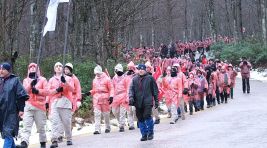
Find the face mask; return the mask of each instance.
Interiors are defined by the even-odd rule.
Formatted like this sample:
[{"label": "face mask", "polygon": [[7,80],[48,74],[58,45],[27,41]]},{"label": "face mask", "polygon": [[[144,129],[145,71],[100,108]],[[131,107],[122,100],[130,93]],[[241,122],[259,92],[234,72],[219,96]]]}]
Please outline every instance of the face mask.
[{"label": "face mask", "polygon": [[120,71],[117,71],[116,73],[118,76],[122,76],[124,73]]},{"label": "face mask", "polygon": [[65,75],[72,77],[74,75],[71,73]]},{"label": "face mask", "polygon": [[34,79],[35,79],[35,75],[36,73],[35,72],[31,72],[30,74],[29,72],[29,78]]},{"label": "face mask", "polygon": [[129,70],[127,73],[127,75],[131,75],[135,73],[134,72],[133,70]]},{"label": "face mask", "polygon": [[171,77],[176,77],[177,76],[177,72],[171,72]]}]

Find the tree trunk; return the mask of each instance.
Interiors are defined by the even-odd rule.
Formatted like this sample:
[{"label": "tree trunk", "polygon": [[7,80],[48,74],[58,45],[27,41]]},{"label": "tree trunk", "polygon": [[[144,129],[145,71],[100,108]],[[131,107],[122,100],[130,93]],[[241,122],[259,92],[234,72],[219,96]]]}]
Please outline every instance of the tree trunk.
[{"label": "tree trunk", "polygon": [[208,6],[209,10],[208,8],[209,14],[209,21],[210,25],[211,35],[213,39],[216,39],[217,34],[216,25],[215,15],[214,8],[214,0],[209,0]]},{"label": "tree trunk", "polygon": [[241,0],[238,0],[237,7],[238,7],[238,11],[239,23],[239,33],[242,40],[244,39],[244,33],[245,31],[243,27],[242,14],[242,4]]},{"label": "tree trunk", "polygon": [[262,25],[262,39],[264,44],[266,45],[266,6],[265,8],[266,4],[266,0],[261,0],[261,5],[262,13],[262,17],[261,21]]},{"label": "tree trunk", "polygon": [[185,29],[184,34],[184,39],[187,43],[189,34],[188,31],[188,24],[187,15],[188,5],[187,0],[185,0],[185,5],[184,9],[185,7],[184,12],[184,31]]}]

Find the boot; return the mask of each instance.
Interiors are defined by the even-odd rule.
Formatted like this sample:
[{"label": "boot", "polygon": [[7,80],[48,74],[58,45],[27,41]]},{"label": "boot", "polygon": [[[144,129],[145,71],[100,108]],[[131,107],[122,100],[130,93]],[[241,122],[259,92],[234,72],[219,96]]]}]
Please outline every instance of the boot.
[{"label": "boot", "polygon": [[63,142],[63,138],[64,137],[60,136],[58,138],[58,143],[59,143]]},{"label": "boot", "polygon": [[193,111],[189,111],[191,112],[188,114],[193,115]]},{"label": "boot", "polygon": [[24,141],[22,141],[20,145],[16,145],[16,148],[28,148],[28,144]]},{"label": "boot", "polygon": [[155,124],[159,124],[160,123],[160,119],[156,119],[154,123]]},{"label": "boot", "polygon": [[134,126],[130,126],[129,129],[130,130],[134,130],[136,128]]},{"label": "boot", "polygon": [[51,146],[50,144],[50,148],[57,148],[58,146],[58,142],[57,141],[53,141],[52,144]]},{"label": "boot", "polygon": [[175,124],[178,120],[180,118],[178,118],[174,119],[174,120],[169,123],[171,124]]},{"label": "boot", "polygon": [[46,142],[40,142],[40,148],[46,148]]},{"label": "boot", "polygon": [[147,140],[152,140],[154,138],[154,134],[153,133],[149,133],[147,137]]},{"label": "boot", "polygon": [[73,145],[72,141],[67,141],[67,143],[66,143],[69,147],[69,145]]},{"label": "boot", "polygon": [[141,141],[147,141],[148,140],[147,135],[143,135],[140,140]]},{"label": "boot", "polygon": [[106,129],[105,132],[106,133],[110,133],[110,129]]},{"label": "boot", "polygon": [[99,131],[95,131],[93,134],[96,135],[101,133]]},{"label": "boot", "polygon": [[119,130],[119,132],[124,132],[124,127],[120,127]]}]

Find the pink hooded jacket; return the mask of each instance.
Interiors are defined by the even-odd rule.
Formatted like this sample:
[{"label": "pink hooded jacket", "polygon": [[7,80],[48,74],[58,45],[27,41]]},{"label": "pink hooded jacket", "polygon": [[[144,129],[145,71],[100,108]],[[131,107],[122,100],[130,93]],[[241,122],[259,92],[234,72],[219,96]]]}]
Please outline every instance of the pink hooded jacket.
[{"label": "pink hooded jacket", "polygon": [[[218,77],[218,81],[219,91],[221,93],[225,90],[229,95],[230,92],[230,87],[229,87],[231,83],[230,75],[226,72],[222,73],[223,72],[219,73]],[[226,74],[227,76],[227,83],[225,82],[224,77]]]},{"label": "pink hooded jacket", "polygon": [[[72,78],[66,75],[64,75],[64,76],[66,80],[66,84],[62,83],[60,79],[60,77],[54,76],[51,78],[50,79],[48,83],[48,87],[50,95],[49,96],[47,100],[48,103],[52,103],[53,102],[57,99],[62,97],[63,96],[64,96],[70,100],[70,102],[74,103],[73,102],[73,97],[74,87],[74,83]],[[61,87],[59,86],[63,87],[63,92],[54,94],[55,90],[59,87]]]},{"label": "pink hooded jacket", "polygon": [[96,108],[102,112],[108,112],[110,111],[109,98],[114,96],[114,88],[111,79],[104,73],[102,73],[100,77],[98,77],[96,76],[93,81],[92,90],[90,91],[93,97],[93,104],[94,108]]},{"label": "pink hooded jacket", "polygon": [[37,64],[33,63],[30,63],[28,67],[28,73],[27,77],[23,80],[23,85],[27,92],[28,92],[29,96],[29,100],[27,102],[31,104],[33,106],[44,111],[46,110],[45,105],[46,101],[46,97],[49,93],[48,94],[48,89],[46,88],[47,84],[47,82],[46,78],[45,78],[40,75],[40,71],[38,68],[37,75],[37,84],[35,86],[36,89],[39,90],[39,94],[33,94],[32,91],[31,83],[33,79],[32,79],[28,77],[30,72],[30,70],[29,72],[30,67],[35,66],[37,69]]},{"label": "pink hooded jacket", "polygon": [[114,88],[114,98],[113,102],[111,106],[115,108],[118,108],[121,104],[124,108],[128,109],[129,107],[129,100],[127,98],[128,91],[127,90],[127,84],[128,86],[127,82],[126,77],[127,76],[123,75],[119,77],[118,75],[115,75],[112,80]]},{"label": "pink hooded jacket", "polygon": [[77,102],[81,102],[81,97],[82,99],[81,92],[81,87],[79,79],[73,74],[71,78],[73,79],[74,84],[73,99],[73,108],[72,110],[73,112],[77,110],[78,109],[77,106]]},{"label": "pink hooded jacket", "polygon": [[170,84],[172,81],[172,77],[167,75],[167,76],[163,78],[162,83],[162,89],[164,92],[164,96],[167,108],[168,107],[172,106],[171,105],[171,95]]},{"label": "pink hooded jacket", "polygon": [[182,86],[182,82],[181,78],[177,77],[171,77],[170,84],[169,82],[168,88],[170,95],[170,96],[172,103],[173,103],[177,106],[179,106],[180,100],[181,97],[182,99],[182,90],[183,92]]}]

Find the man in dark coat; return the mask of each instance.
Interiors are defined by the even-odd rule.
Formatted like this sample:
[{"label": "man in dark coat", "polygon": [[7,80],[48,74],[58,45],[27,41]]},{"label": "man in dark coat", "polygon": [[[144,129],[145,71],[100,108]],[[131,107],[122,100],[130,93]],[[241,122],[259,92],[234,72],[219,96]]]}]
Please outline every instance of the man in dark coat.
[{"label": "man in dark coat", "polygon": [[141,141],[152,140],[154,136],[154,125],[153,120],[151,115],[152,113],[152,107],[158,108],[158,88],[155,79],[150,75],[146,72],[146,67],[144,64],[140,64],[139,66],[138,64],[139,75],[135,76],[132,81],[129,91],[129,103],[131,106],[135,106],[136,110],[136,115],[138,119],[138,123],[142,136]]},{"label": "man in dark coat", "polygon": [[15,145],[13,137],[15,137],[18,135],[19,125],[19,120],[23,115],[24,110],[25,102],[28,98],[28,96],[20,81],[18,77],[12,74],[11,73],[11,65],[8,63],[2,63],[0,66],[0,116],[1,114],[0,121],[0,129],[1,135],[4,140],[4,148],[15,148]]}]

